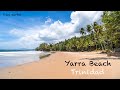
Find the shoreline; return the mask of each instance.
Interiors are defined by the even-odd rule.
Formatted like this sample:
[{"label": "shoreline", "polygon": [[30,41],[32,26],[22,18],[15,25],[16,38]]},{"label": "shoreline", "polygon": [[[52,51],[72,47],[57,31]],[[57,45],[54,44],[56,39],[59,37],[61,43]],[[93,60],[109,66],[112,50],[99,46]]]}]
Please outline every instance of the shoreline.
[{"label": "shoreline", "polygon": [[1,58],[0,63],[0,69],[3,68],[12,67],[22,65],[33,62],[41,60],[40,57],[46,57],[46,56],[51,54],[51,52],[47,52],[37,51],[21,51],[23,52],[19,51],[21,52],[17,51],[18,52],[14,51],[12,52],[0,52],[0,60]]},{"label": "shoreline", "polygon": [[[0,78],[9,78],[7,79],[16,78],[20,78],[27,79],[25,78],[45,79],[97,79],[101,78],[105,79],[110,78],[120,78],[120,71],[116,68],[120,68],[120,58],[118,57],[113,56],[109,57],[105,54],[101,54],[98,52],[62,52],[58,51],[56,52],[51,54],[49,57],[43,58],[42,59],[38,61],[32,62],[17,66],[5,68],[0,68]],[[103,69],[104,70],[104,74],[102,75],[85,75],[87,74],[81,75],[72,75],[71,69],[82,70],[80,71],[90,70],[94,69],[99,71],[99,70]],[[96,62],[106,62],[108,60],[111,64],[111,66],[89,66],[89,62],[90,60]],[[66,66],[66,65],[65,61],[78,62],[82,62],[86,63],[86,66]]]},{"label": "shoreline", "polygon": [[0,67],[0,69],[4,69],[16,67],[24,65],[29,64],[34,62],[38,62],[45,58],[49,57],[52,53],[51,54],[47,53],[49,54],[43,54],[39,56],[39,60],[37,61],[37,60],[29,62],[24,63],[22,64],[11,66],[4,67]]}]

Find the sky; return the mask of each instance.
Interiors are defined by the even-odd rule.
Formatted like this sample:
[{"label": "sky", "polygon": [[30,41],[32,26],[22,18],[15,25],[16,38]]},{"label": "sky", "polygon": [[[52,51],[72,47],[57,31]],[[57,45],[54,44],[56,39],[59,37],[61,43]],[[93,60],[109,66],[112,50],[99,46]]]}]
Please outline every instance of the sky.
[{"label": "sky", "polygon": [[99,21],[103,12],[104,11],[0,11],[0,49],[24,49],[22,48],[29,49],[33,49],[39,46],[39,44],[44,43],[56,43],[72,37],[75,36],[80,36],[79,30],[81,27],[85,27],[86,25],[91,24],[95,21]]}]

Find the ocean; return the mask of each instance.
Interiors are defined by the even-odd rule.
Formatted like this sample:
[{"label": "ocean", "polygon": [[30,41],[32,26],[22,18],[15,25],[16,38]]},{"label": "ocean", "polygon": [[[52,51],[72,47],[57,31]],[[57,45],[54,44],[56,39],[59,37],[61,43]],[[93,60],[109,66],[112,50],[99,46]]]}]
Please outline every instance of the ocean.
[{"label": "ocean", "polygon": [[40,51],[36,51],[26,50],[28,51],[22,50],[0,50],[0,68],[9,67],[13,66],[20,65],[31,62],[38,61],[40,60],[39,56],[41,55],[39,54],[46,54],[47,52]]}]

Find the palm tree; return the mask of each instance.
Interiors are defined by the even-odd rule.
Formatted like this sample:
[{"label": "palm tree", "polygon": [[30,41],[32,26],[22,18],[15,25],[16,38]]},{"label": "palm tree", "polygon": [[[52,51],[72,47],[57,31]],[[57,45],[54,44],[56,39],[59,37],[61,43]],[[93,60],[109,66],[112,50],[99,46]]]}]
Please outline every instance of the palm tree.
[{"label": "palm tree", "polygon": [[80,31],[80,35],[81,33],[83,37],[85,33],[85,32],[84,28],[81,28]]},{"label": "palm tree", "polygon": [[[84,39],[84,41],[82,47],[84,46],[86,38],[85,36],[86,32],[85,34],[85,29],[83,28],[80,29],[80,35],[81,33]],[[82,50],[83,52],[83,47]]]},{"label": "palm tree", "polygon": [[101,47],[103,51],[103,48],[104,50],[102,43],[104,43],[104,39],[102,42],[103,30],[103,26],[98,24],[97,22],[94,22],[93,27],[93,29],[95,33],[95,35],[94,33],[95,37],[96,49],[97,51],[97,44],[100,45],[99,48]]},{"label": "palm tree", "polygon": [[91,37],[92,29],[91,25],[87,25],[87,29],[86,27],[87,32],[91,35],[90,36],[88,39],[89,47],[88,45],[90,51],[91,48],[91,46],[89,40],[89,39],[93,39]]},{"label": "palm tree", "polygon": [[94,40],[96,48],[97,51],[98,38],[98,29],[99,27],[97,22],[94,22],[92,26],[93,26],[93,29],[95,33],[94,34]]},{"label": "palm tree", "polygon": [[91,33],[92,29],[91,25],[87,25],[87,29],[86,27],[88,33]]}]

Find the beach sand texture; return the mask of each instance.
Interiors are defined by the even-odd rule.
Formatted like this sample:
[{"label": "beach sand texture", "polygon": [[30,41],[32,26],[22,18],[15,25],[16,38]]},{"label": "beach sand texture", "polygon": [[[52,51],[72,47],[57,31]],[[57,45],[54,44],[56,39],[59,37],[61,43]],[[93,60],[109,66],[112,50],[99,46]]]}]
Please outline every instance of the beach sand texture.
[{"label": "beach sand texture", "polygon": [[[48,57],[44,58],[39,61],[34,62],[21,65],[13,67],[5,68],[0,68],[0,78],[3,79],[120,79],[120,57],[112,56],[109,57],[105,54],[100,54],[100,52],[57,52],[55,53],[54,53]],[[104,74],[99,75],[91,74],[87,75],[89,74],[74,75],[72,74],[71,69],[75,69],[84,71],[87,70],[93,70],[91,69],[99,70],[103,69],[104,70]],[[111,66],[91,66],[89,65],[89,61],[92,61],[90,60],[97,62],[106,62],[108,60],[111,64]],[[85,62],[86,64],[86,66],[66,66],[66,65],[65,61],[78,62]]]}]

